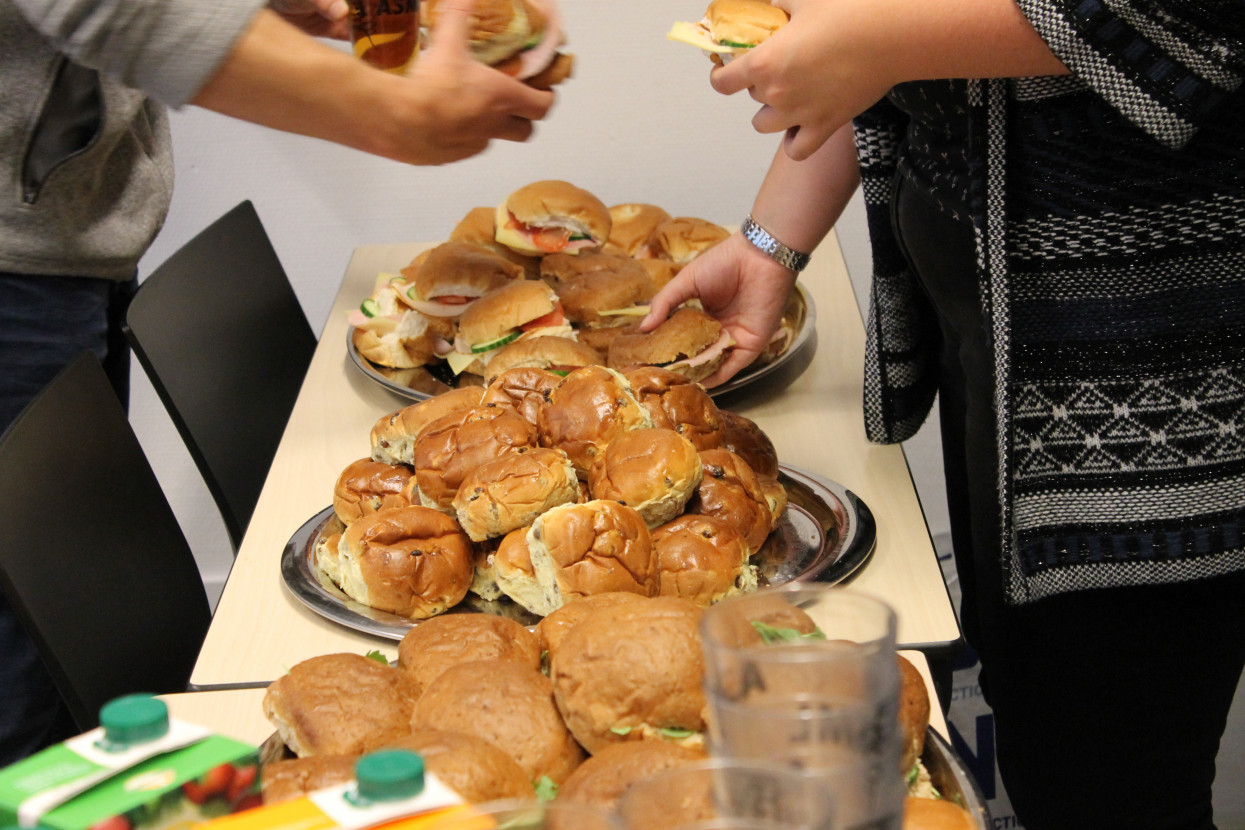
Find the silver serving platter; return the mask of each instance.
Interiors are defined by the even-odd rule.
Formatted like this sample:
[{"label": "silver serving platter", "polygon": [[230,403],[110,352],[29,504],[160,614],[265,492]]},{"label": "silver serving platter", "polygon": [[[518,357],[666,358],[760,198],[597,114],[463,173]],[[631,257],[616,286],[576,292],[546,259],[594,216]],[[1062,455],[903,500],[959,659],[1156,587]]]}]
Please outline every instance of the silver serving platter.
[{"label": "silver serving platter", "polygon": [[[815,330],[816,312],[812,298],[803,287],[797,283],[797,290],[792,292],[784,317],[790,321],[795,334],[790,343],[779,355],[769,360],[758,360],[725,383],[708,390],[714,396],[725,394],[749,385],[784,366],[809,344]],[[351,360],[357,369],[370,379],[397,394],[416,401],[423,400],[451,389],[448,369],[444,365],[406,369],[395,369],[374,364],[359,353],[354,343],[354,327],[349,325],[346,336],[346,347]]]},{"label": "silver serving platter", "polygon": [[[837,483],[782,464],[779,477],[788,490],[788,509],[783,519],[752,560],[758,567],[761,585],[775,585],[793,581],[842,582],[870,559],[876,544],[876,529],[872,513],[856,495]],[[330,506],[309,519],[289,538],[281,557],[281,577],[291,594],[313,611],[348,628],[398,641],[419,621],[371,608],[351,599],[314,567],[314,553],[326,526],[336,519]],[[485,601],[470,593],[466,599],[445,613],[477,612],[510,616],[529,626],[540,619],[508,599]]]},{"label": "silver serving platter", "polygon": [[968,811],[980,830],[992,830],[994,825],[988,804],[975,779],[968,771],[965,764],[944,737],[931,727],[927,733],[921,760],[930,774],[931,781],[943,797],[957,803]]}]

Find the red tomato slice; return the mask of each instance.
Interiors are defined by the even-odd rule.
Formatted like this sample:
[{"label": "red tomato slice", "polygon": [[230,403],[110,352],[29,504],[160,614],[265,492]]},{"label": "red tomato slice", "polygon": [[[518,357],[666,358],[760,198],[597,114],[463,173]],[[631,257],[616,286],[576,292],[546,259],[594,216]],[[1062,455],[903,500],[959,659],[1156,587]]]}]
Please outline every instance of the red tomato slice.
[{"label": "red tomato slice", "polygon": [[530,230],[533,246],[547,253],[556,253],[565,249],[569,241],[570,234],[569,230],[561,228],[542,228],[532,227]]},{"label": "red tomato slice", "polygon": [[565,320],[562,304],[559,301],[550,312],[519,327],[525,332],[540,328],[556,327],[564,324]]}]

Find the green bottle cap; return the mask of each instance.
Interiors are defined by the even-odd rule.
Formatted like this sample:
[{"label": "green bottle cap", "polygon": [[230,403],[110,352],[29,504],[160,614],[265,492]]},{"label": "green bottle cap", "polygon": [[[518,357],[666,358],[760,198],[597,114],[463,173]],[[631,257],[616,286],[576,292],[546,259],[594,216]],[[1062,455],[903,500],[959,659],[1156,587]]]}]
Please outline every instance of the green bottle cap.
[{"label": "green bottle cap", "polygon": [[104,705],[100,711],[100,723],[104,730],[104,743],[118,749],[157,739],[168,733],[170,725],[167,704],[151,695],[136,694],[117,698]]},{"label": "green bottle cap", "polygon": [[367,754],[358,760],[355,771],[359,800],[366,802],[391,801],[414,797],[424,790],[424,762],[421,756],[408,750],[385,750]]}]

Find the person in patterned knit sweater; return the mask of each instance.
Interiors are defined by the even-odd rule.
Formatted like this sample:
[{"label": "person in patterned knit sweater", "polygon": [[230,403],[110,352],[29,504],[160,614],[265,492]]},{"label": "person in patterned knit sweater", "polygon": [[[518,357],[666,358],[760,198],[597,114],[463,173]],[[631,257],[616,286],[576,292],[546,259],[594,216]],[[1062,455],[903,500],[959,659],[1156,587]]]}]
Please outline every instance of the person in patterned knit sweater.
[{"label": "person in patterned knit sweater", "polygon": [[777,0],[792,18],[771,40],[711,73],[711,84],[724,95],[746,89],[763,106],[752,121],[760,132],[786,134],[752,208],[755,244],[739,232],[688,267],[653,300],[648,329],[680,302],[697,295],[743,346],[709,383],[721,382],[741,368],[772,334],[801,262],[783,251],[811,252],[831,227],[856,187],[862,185],[875,264],[867,329],[864,410],[870,440],[895,443],[913,436],[938,398],[955,559],[963,588],[962,625],[981,662],[981,685],[995,716],[998,767],[1018,818],[1026,828],[1214,828],[1211,795],[1217,749],[1245,660],[1245,92],[1245,18],[1237,4],[1168,0],[835,0]]}]

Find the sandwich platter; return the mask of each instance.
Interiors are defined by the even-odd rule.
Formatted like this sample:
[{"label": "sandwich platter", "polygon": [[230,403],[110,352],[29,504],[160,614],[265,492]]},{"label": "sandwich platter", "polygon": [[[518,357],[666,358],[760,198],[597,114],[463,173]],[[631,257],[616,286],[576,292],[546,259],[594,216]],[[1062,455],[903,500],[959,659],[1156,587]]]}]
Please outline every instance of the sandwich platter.
[{"label": "sandwich platter", "polygon": [[[707,390],[715,397],[731,392],[751,384],[784,366],[806,347],[811,347],[816,320],[815,306],[811,297],[803,287],[797,283],[797,290],[791,293],[784,315],[784,327],[791,332],[789,340],[776,356],[768,360],[758,360],[724,384]],[[454,375],[444,362],[411,369],[394,369],[373,363],[359,353],[354,341],[355,327],[348,326],[346,338],[347,352],[356,368],[368,378],[400,396],[417,401],[429,398],[453,388]]]},{"label": "sandwich platter", "polygon": [[[787,489],[789,501],[786,513],[761,550],[753,556],[763,586],[806,580],[832,584],[844,580],[867,562],[876,545],[876,528],[871,511],[855,494],[835,482],[783,464],[778,477]],[[314,553],[334,515],[331,505],[313,516],[292,535],[281,556],[282,580],[292,595],[312,611],[350,629],[399,641],[418,621],[370,608],[348,597],[314,567]],[[469,593],[465,600],[445,613],[477,612],[507,615],[529,625],[540,619],[508,599],[485,601]]]}]

